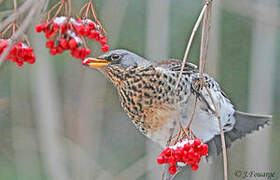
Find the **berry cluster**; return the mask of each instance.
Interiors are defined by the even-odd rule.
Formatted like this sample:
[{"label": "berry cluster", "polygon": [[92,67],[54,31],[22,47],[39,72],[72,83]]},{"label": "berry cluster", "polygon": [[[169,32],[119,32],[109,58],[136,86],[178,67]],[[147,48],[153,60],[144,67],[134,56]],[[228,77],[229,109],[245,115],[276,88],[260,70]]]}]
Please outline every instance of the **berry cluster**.
[{"label": "berry cluster", "polygon": [[51,55],[61,54],[66,50],[70,50],[71,55],[76,58],[83,59],[91,53],[90,49],[86,48],[84,43],[83,38],[87,38],[93,40],[95,40],[101,44],[101,52],[105,52],[109,50],[109,47],[107,43],[107,38],[101,33],[99,25],[89,19],[79,20],[72,18],[68,18],[64,16],[59,17],[55,17],[52,21],[36,25],[36,32],[44,32],[47,39],[50,39],[46,43],[46,47],[50,49]]},{"label": "berry cluster", "polygon": [[[17,42],[17,43],[13,45],[7,56],[5,58],[6,60],[10,60],[13,62],[17,63],[18,66],[21,66],[26,62],[30,64],[33,64],[36,60],[36,59],[33,53],[33,49],[24,43],[22,42]],[[9,40],[7,39],[0,39],[0,55],[2,54],[7,47],[9,43]]]},{"label": "berry cluster", "polygon": [[194,139],[196,140],[185,140],[181,142],[178,142],[176,145],[168,147],[157,157],[157,163],[160,164],[168,164],[170,165],[168,170],[170,174],[175,174],[177,171],[176,164],[179,165],[179,163],[184,165],[187,164],[191,167],[191,169],[195,171],[196,170],[198,169],[198,164],[200,161],[202,156],[206,156],[208,153],[208,145],[204,143],[199,139]]}]

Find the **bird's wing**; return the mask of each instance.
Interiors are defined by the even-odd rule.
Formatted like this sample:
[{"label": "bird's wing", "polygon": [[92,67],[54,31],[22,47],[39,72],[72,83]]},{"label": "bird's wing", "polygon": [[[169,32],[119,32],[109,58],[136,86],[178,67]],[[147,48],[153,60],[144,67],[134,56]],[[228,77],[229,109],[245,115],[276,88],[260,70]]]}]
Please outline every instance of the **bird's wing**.
[{"label": "bird's wing", "polygon": [[[183,62],[180,60],[176,59],[172,59],[170,60],[162,61],[155,64],[155,67],[160,68],[162,68],[169,71],[180,72],[182,65]],[[183,74],[189,74],[198,72],[198,70],[197,66],[191,63],[187,62],[187,64],[186,62],[183,70]]]}]

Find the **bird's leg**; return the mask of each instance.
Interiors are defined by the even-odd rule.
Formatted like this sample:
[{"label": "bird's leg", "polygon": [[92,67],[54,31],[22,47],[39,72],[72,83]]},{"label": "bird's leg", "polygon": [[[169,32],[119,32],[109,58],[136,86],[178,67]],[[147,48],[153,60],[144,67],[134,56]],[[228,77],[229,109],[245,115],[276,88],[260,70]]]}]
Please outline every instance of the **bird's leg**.
[{"label": "bird's leg", "polygon": [[204,86],[203,85],[204,79],[198,78],[192,82],[191,83],[191,91],[193,91],[196,97],[202,100],[206,104],[208,109],[214,114],[215,114],[215,111],[210,105],[206,99],[200,91],[202,90]]}]

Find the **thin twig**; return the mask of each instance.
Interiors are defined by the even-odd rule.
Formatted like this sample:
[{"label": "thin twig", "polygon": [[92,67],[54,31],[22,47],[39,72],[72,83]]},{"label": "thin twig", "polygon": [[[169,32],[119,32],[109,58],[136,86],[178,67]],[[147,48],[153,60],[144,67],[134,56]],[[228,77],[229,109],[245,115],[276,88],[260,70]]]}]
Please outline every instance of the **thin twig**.
[{"label": "thin twig", "polygon": [[189,53],[190,47],[191,47],[194,36],[199,26],[205,11],[207,6],[208,6],[208,2],[207,4],[206,2],[202,9],[200,14],[195,24],[193,29],[189,40],[187,46],[184,56],[182,63],[182,65],[178,79],[176,84],[175,89],[174,91],[176,92],[177,90],[182,77],[184,66],[185,68],[185,64]]},{"label": "thin twig", "polygon": [[222,125],[221,120],[220,114],[218,110],[212,94],[208,87],[203,78],[203,74],[206,62],[208,46],[209,44],[211,23],[212,9],[212,2],[211,0],[207,0],[206,3],[207,5],[208,3],[204,17],[202,28],[202,34],[200,52],[200,64],[199,68],[200,78],[200,82],[202,82],[204,87],[205,87],[211,99],[213,106],[214,104],[215,113],[217,117],[220,130],[221,141],[222,143],[223,156],[224,174],[224,180],[228,180],[227,164],[227,160],[226,147],[223,129]]},{"label": "thin twig", "polygon": [[[192,42],[194,38],[195,33],[196,33],[199,26],[201,22],[203,16],[205,12],[206,8],[208,5],[209,4],[205,3],[196,22],[194,26],[190,37],[187,45],[185,53],[183,59],[182,64],[179,75],[174,91],[175,97],[176,97],[176,93],[178,89],[179,84],[181,80],[183,72],[186,62]],[[182,124],[179,113],[178,111],[179,107],[177,107],[177,111],[176,120],[179,124],[180,133],[183,129],[183,131],[188,138],[189,138],[189,134],[187,130],[186,129],[182,127]],[[175,102],[178,103],[176,98],[175,98]],[[191,122],[189,122],[188,127],[189,127]],[[174,175],[171,179],[172,179],[176,176]],[[194,110],[195,111],[196,106],[196,104]],[[193,114],[192,116],[194,116],[194,112],[192,114]]]},{"label": "thin twig", "polygon": [[57,3],[47,12],[47,21],[51,20],[50,19],[51,12],[59,6],[61,5],[61,1]]},{"label": "thin twig", "polygon": [[1,39],[2,37],[3,39],[6,34],[10,29],[11,27],[12,29],[13,24],[8,25],[7,27],[0,35]]},{"label": "thin twig", "polygon": [[191,124],[193,119],[194,119],[195,111],[196,113],[197,102],[197,98],[196,96],[194,104],[194,108],[190,119],[186,127],[187,130],[190,129]]},{"label": "thin twig", "polygon": [[225,140],[223,128],[222,126],[220,114],[218,110],[212,94],[207,85],[204,81],[205,80],[202,80],[203,84],[207,91],[207,92],[209,95],[215,110],[216,115],[218,120],[220,131],[221,140],[222,144],[223,157],[224,171],[224,180],[228,180],[227,163],[227,156]]},{"label": "thin twig", "polygon": [[206,62],[208,48],[209,42],[210,33],[211,23],[211,15],[212,3],[209,1],[207,1],[208,6],[207,6],[203,21],[202,30],[201,42],[200,51],[200,59],[199,70],[201,76],[204,71]]},{"label": "thin twig", "polygon": [[86,8],[86,11],[85,16],[88,17],[91,4],[91,2],[89,3],[88,4]]},{"label": "thin twig", "polygon": [[34,1],[37,2],[37,0],[36,1],[34,0],[28,0],[22,5],[21,6],[21,7],[17,9],[17,13],[13,13],[12,15],[8,17],[2,22],[1,21],[0,28],[0,32],[7,26],[16,19],[24,13],[30,10],[30,6],[31,8],[34,3]]},{"label": "thin twig", "polygon": [[[170,133],[168,134],[170,134],[166,144],[166,147],[170,146],[174,132],[176,124],[175,122],[173,125],[173,128],[170,129]],[[165,164],[162,169],[162,171],[161,180],[165,180],[166,174],[167,165]]]},{"label": "thin twig", "polygon": [[59,5],[58,9],[52,19],[52,20],[56,17],[58,16],[61,11],[61,10],[64,6],[65,5],[65,1],[61,1],[60,6]]},{"label": "thin twig", "polygon": [[98,19],[96,13],[95,9],[91,1],[91,6],[90,6],[92,13],[93,16],[95,20],[100,27],[103,34],[106,34],[106,32],[101,23]]},{"label": "thin twig", "polygon": [[66,1],[68,2],[68,17],[70,17],[72,12],[72,5],[71,0]]},{"label": "thin twig", "polygon": [[80,10],[79,15],[81,18],[83,14],[85,9],[88,5],[89,4],[85,4]]},{"label": "thin twig", "polygon": [[16,13],[17,9],[17,0],[15,0],[13,1],[14,9],[14,13]]}]

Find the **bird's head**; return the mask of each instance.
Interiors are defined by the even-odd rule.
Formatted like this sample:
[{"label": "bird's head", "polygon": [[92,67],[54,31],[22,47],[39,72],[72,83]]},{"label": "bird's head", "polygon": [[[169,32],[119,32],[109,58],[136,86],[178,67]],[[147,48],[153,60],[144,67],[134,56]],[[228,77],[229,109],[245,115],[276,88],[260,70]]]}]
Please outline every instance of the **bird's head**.
[{"label": "bird's head", "polygon": [[147,60],[142,57],[135,54],[127,50],[120,49],[114,50],[113,50],[106,53],[96,58],[86,58],[82,63],[90,68],[98,70],[102,72],[114,83],[114,81],[124,80],[124,75],[128,73],[130,69],[144,68],[152,64],[151,62]]},{"label": "bird's head", "polygon": [[145,59],[127,50],[119,49],[115,50],[113,50],[106,53],[96,58],[86,58],[83,62],[83,64],[88,66],[91,68],[96,69],[102,71],[106,70],[108,68],[114,68],[126,70],[127,69],[140,67],[149,65],[151,63]]}]

